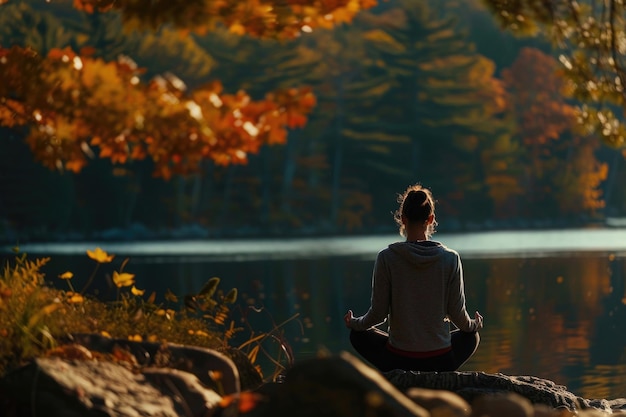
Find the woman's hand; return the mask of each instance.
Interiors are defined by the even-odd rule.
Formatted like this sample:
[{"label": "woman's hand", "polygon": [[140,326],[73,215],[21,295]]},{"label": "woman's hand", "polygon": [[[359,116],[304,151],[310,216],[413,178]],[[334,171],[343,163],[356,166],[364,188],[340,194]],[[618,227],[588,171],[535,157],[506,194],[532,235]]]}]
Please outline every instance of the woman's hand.
[{"label": "woman's hand", "polygon": [[477,310],[475,313],[474,319],[476,324],[476,328],[475,331],[478,331],[482,329],[483,327],[483,317]]},{"label": "woman's hand", "polygon": [[347,328],[349,328],[353,318],[353,314],[352,310],[348,310],[346,314],[344,316],[344,322]]}]

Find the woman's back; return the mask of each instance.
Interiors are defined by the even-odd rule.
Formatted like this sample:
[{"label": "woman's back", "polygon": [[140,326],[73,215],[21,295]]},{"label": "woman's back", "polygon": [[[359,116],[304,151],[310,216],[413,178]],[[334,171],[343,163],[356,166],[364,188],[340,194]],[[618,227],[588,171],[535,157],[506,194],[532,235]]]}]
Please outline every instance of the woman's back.
[{"label": "woman's back", "polygon": [[470,331],[471,321],[466,311],[462,283],[462,273],[458,253],[435,241],[395,242],[380,253],[380,261],[388,271],[390,294],[390,344],[396,348],[408,351],[432,351],[444,348],[450,345],[450,329],[446,317],[450,316],[451,320],[461,329]]}]

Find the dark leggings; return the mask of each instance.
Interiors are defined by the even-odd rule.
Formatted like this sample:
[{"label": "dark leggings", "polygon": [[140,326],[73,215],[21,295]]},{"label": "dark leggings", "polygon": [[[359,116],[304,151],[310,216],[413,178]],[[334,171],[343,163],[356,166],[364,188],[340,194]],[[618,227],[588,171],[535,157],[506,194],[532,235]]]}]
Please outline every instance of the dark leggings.
[{"label": "dark leggings", "polygon": [[409,371],[455,371],[465,363],[473,354],[476,350],[481,338],[477,332],[464,332],[456,330],[451,332],[451,338],[452,350],[437,356],[425,358],[415,358],[403,356],[387,350],[388,334],[375,328],[365,331],[359,331],[351,330],[350,340],[355,350],[365,359],[382,372],[398,369]]}]

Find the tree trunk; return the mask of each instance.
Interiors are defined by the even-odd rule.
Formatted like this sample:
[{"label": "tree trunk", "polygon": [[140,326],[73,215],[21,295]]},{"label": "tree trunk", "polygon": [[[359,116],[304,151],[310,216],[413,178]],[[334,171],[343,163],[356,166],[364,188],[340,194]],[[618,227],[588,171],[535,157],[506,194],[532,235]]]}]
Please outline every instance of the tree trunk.
[{"label": "tree trunk", "polygon": [[271,199],[271,175],[269,158],[271,157],[267,145],[262,147],[260,151],[261,167],[261,183],[262,191],[261,189],[262,196],[261,211],[260,215],[262,227],[266,231],[270,225]]},{"label": "tree trunk", "polygon": [[287,215],[291,214],[291,189],[297,165],[296,160],[297,160],[296,149],[296,143],[298,139],[299,133],[298,131],[292,131],[288,133],[287,143],[285,149],[285,160],[283,170],[283,174],[281,190],[281,210]]},{"label": "tree trunk", "polygon": [[343,143],[344,139],[342,133],[344,121],[344,88],[343,81],[340,76],[337,81],[336,109],[335,130],[335,135],[336,139],[333,157],[332,172],[331,195],[331,211],[330,216],[331,226],[334,230],[337,228],[340,206],[341,206],[340,195],[341,177],[343,158]]}]

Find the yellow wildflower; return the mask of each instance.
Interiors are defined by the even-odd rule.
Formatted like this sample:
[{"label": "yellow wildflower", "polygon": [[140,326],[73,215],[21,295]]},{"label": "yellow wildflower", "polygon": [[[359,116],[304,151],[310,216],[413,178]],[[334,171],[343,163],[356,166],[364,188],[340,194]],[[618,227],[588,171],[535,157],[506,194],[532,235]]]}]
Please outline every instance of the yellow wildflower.
[{"label": "yellow wildflower", "polygon": [[114,271],[113,276],[113,281],[115,285],[119,288],[121,287],[130,286],[134,284],[134,274],[126,273],[123,272],[121,273],[116,272],[118,271]]},{"label": "yellow wildflower", "polygon": [[142,290],[138,289],[133,285],[131,289],[132,294],[136,296],[142,296],[145,292],[145,290]]},{"label": "yellow wildflower", "polygon": [[94,260],[99,263],[108,263],[112,261],[114,257],[114,255],[110,255],[99,247],[96,247],[95,251],[87,250],[87,253],[88,257]]},{"label": "yellow wildflower", "polygon": [[74,304],[82,303],[84,301],[84,297],[80,294],[76,293],[74,293],[68,298],[68,302]]}]

